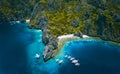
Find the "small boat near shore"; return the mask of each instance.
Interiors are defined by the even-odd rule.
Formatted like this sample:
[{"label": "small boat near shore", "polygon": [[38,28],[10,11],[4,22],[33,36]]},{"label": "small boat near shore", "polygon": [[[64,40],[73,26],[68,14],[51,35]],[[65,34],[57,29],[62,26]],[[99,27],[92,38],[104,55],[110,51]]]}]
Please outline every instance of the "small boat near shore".
[{"label": "small boat near shore", "polygon": [[73,58],[70,58],[71,62],[72,61],[76,58],[71,57]]},{"label": "small boat near shore", "polygon": [[56,62],[59,62],[59,59],[56,59]]},{"label": "small boat near shore", "polygon": [[66,57],[69,59],[72,57],[70,56]]},{"label": "small boat near shore", "polygon": [[69,55],[65,55],[65,58],[69,57],[67,56]]},{"label": "small boat near shore", "polygon": [[35,55],[36,59],[39,59],[41,57],[39,56],[41,55],[37,54]]},{"label": "small boat near shore", "polygon": [[59,64],[62,64],[63,62],[63,60],[61,60],[60,59]]},{"label": "small boat near shore", "polygon": [[63,60],[57,59],[56,58],[56,62],[59,64],[62,64],[63,62]]},{"label": "small boat near shore", "polygon": [[75,66],[80,66],[80,63],[75,63]]},{"label": "small boat near shore", "polygon": [[78,63],[78,60],[73,60],[72,63]]}]

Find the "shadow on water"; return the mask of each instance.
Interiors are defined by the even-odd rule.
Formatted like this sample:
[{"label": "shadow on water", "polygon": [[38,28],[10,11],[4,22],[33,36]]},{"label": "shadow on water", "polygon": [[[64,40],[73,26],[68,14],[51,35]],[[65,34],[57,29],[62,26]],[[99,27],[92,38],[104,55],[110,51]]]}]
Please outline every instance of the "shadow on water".
[{"label": "shadow on water", "polygon": [[26,47],[28,45],[31,43],[32,43],[33,40],[32,33],[26,30],[27,27],[25,25],[21,24],[15,24],[11,25],[7,23],[4,23],[0,24],[0,74],[31,74],[31,71],[27,63],[28,61]]}]

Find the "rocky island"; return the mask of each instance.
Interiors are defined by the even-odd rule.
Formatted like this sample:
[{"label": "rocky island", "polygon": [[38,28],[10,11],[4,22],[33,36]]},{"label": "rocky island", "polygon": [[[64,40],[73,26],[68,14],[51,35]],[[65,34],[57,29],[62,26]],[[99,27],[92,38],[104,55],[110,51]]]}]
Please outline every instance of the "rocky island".
[{"label": "rocky island", "polygon": [[4,0],[0,1],[0,22],[4,22],[5,21],[9,22],[12,21],[16,21],[20,20],[21,22],[25,22],[25,19],[30,19],[30,23],[29,28],[34,29],[39,29],[41,30],[43,34],[42,36],[43,42],[46,46],[44,51],[43,54],[44,61],[46,61],[53,57],[55,52],[58,48],[58,37],[62,35],[73,34],[78,37],[83,38],[82,33],[93,37],[98,37],[104,40],[111,41],[118,43],[120,43],[120,1],[118,0],[75,0],[17,0],[14,2],[12,2],[12,0]]}]

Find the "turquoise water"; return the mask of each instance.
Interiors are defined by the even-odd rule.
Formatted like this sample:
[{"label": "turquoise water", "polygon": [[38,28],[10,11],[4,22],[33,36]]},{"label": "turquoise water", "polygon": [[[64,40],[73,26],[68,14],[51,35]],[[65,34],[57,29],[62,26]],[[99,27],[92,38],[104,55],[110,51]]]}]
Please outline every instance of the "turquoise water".
[{"label": "turquoise water", "polygon": [[[103,41],[97,40],[77,40],[66,42],[66,43],[59,54],[54,58],[48,61],[49,62],[44,62],[42,58],[42,53],[44,49],[45,46],[44,45],[42,42],[42,33],[40,30],[28,29],[27,27],[27,23],[23,24],[22,24],[17,23],[13,25],[7,24],[0,24],[0,74],[120,74],[120,46]],[[79,60],[80,64],[78,67],[71,63],[72,62],[64,57],[66,54],[71,56],[78,60]],[[63,64],[59,65],[55,60],[57,59],[61,59],[63,60]],[[35,56],[36,53],[41,55],[40,59],[36,59]]]},{"label": "turquoise water", "polygon": [[[68,68],[67,65],[69,64],[67,64],[63,67],[66,68],[61,71],[65,73],[63,74],[66,74],[74,72],[76,74],[120,74],[120,62],[119,64],[120,60],[119,58],[120,56],[120,47],[113,44],[102,41],[96,40],[81,40],[83,41],[77,40],[79,41],[71,41],[66,44],[64,48],[64,51],[65,53],[70,55],[73,56],[79,60],[81,64],[78,68],[68,62],[70,64]],[[71,70],[69,71],[66,70]]]}]

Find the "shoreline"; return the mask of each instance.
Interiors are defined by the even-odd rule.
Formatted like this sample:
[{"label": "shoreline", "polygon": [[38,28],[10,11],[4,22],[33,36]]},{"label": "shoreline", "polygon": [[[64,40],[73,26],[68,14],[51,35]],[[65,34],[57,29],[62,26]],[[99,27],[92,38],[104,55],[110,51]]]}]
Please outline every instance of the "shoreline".
[{"label": "shoreline", "polygon": [[69,41],[78,40],[88,40],[86,39],[90,40],[94,40],[93,39],[102,41],[107,42],[114,44],[118,46],[120,46],[120,43],[113,42],[111,41],[107,41],[103,40],[98,37],[92,37],[85,35],[83,35],[83,38],[78,37],[73,35],[74,34],[69,34],[67,35],[63,35],[58,37],[58,48],[54,50],[54,52],[53,56],[55,56],[59,54],[61,50],[64,46],[65,43]]},{"label": "shoreline", "polygon": [[69,41],[75,40],[88,39],[92,38],[86,35],[83,35],[83,38],[77,37],[79,36],[74,36],[74,34],[69,34],[67,35],[63,35],[58,37],[58,48],[54,50],[54,52],[53,56],[57,56],[55,55],[59,54],[60,51],[63,47],[65,43]]},{"label": "shoreline", "polygon": [[104,40],[98,37],[92,37],[93,39],[100,40],[107,42],[114,44],[118,46],[120,46],[120,43],[115,42],[107,40]]}]

